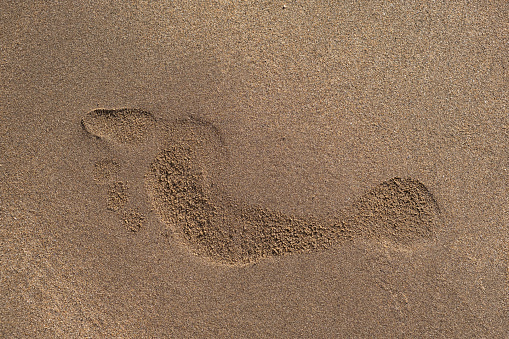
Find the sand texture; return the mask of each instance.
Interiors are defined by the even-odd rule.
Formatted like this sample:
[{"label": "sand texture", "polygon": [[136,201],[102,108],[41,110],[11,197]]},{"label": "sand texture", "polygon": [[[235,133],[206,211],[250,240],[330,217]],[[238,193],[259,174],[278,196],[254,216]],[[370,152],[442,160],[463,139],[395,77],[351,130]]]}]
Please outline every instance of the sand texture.
[{"label": "sand texture", "polygon": [[0,338],[508,338],[509,332],[509,7],[508,1],[452,2],[428,1],[387,2],[379,1],[223,1],[25,2],[0,1]]}]

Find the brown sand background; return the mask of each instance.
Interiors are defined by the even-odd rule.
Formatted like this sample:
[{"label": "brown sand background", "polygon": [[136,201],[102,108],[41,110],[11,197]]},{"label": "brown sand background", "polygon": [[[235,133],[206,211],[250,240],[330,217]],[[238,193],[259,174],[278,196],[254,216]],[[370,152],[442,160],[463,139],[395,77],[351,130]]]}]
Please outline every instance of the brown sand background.
[{"label": "brown sand background", "polygon": [[[508,90],[509,5],[508,1],[444,2],[215,1],[210,4],[179,2],[62,2],[58,5],[40,1],[21,3],[0,2],[0,98],[0,337],[65,337],[284,338],[391,337],[504,338],[509,331],[508,276],[509,215],[508,210],[509,141]],[[83,116],[94,108],[139,108],[150,112],[158,119],[172,120],[192,115],[209,121],[221,131],[229,156],[224,175],[215,178],[231,195],[243,201],[293,215],[333,216],[378,183],[393,177],[413,177],[426,185],[440,205],[443,221],[434,241],[414,250],[403,250],[384,242],[359,238],[322,251],[268,258],[242,268],[212,265],[175,244],[151,206],[143,188],[146,150],[117,147],[107,141],[90,138],[79,124]],[[119,214],[108,209],[108,184],[100,178],[110,171],[114,180],[129,183],[128,210],[140,212],[146,218],[139,232],[128,232]],[[98,161],[111,170],[98,170]]]}]

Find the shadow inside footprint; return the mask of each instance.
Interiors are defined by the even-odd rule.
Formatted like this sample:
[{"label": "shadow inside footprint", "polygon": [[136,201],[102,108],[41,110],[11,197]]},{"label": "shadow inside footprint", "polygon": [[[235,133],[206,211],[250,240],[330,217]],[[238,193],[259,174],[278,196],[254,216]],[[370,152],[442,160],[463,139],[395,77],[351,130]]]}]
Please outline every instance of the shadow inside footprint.
[{"label": "shadow inside footprint", "polygon": [[87,132],[99,138],[112,142],[123,144],[133,144],[142,142],[147,138],[154,123],[153,115],[143,110],[125,108],[112,110],[102,109],[97,109],[90,112],[85,115],[82,120],[82,125]]},{"label": "shadow inside footprint", "polygon": [[310,251],[327,248],[336,243],[357,237],[384,238],[395,242],[399,245],[409,246],[421,240],[432,238],[435,232],[438,215],[437,202],[423,184],[413,179],[394,178],[382,183],[358,199],[348,211],[338,220],[330,222],[287,216],[282,213],[244,204],[212,191],[211,186],[206,181],[206,170],[200,164],[200,160],[197,150],[186,140],[175,142],[156,156],[146,176],[146,187],[154,207],[162,219],[178,236],[183,244],[196,254],[224,264],[246,264],[268,256]]}]

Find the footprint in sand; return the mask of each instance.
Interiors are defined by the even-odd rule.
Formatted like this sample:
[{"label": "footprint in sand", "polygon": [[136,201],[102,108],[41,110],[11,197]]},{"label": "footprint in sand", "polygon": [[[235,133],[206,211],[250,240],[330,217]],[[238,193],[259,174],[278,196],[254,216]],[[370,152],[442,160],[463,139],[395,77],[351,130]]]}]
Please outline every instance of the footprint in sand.
[{"label": "footprint in sand", "polygon": [[[141,110],[124,108],[115,110],[97,109],[86,114],[81,121],[82,126],[89,134],[110,144],[114,147],[126,146],[128,148],[135,148],[139,145],[145,143],[153,130],[155,121],[150,113]],[[136,209],[127,207],[130,198],[128,182],[115,180],[117,174],[120,170],[120,166],[117,161],[110,159],[101,159],[95,163],[93,176],[95,181],[100,184],[108,184],[107,189],[106,205],[107,209],[116,213],[122,221],[126,229],[131,232],[138,232],[143,226],[146,217]]]},{"label": "footprint in sand", "polygon": [[81,122],[86,131],[97,137],[111,142],[129,144],[137,144],[143,142],[147,137],[149,132],[153,126],[154,120],[151,114],[142,110],[125,108],[116,110],[97,109],[90,112],[83,117]]},{"label": "footprint in sand", "polygon": [[[133,109],[95,110],[86,114],[81,123],[87,132],[108,142],[141,148],[150,133],[155,133],[159,141],[145,153],[146,174],[138,180],[144,180],[144,187],[152,205],[160,218],[184,245],[195,254],[219,263],[230,265],[241,265],[254,262],[264,257],[326,249],[345,240],[363,237],[389,241],[397,247],[411,248],[416,244],[433,238],[439,222],[439,209],[434,197],[422,183],[410,178],[393,178],[378,185],[360,197],[347,209],[341,212],[338,220],[321,220],[310,218],[295,217],[256,206],[251,206],[236,200],[218,189],[211,177],[225,165],[224,147],[219,130],[209,123],[194,119],[185,119],[172,122],[156,121],[150,113]],[[128,188],[121,182],[110,184],[108,208],[119,211],[135,221],[127,222],[133,230],[140,230],[144,216],[136,212],[123,211]]]}]

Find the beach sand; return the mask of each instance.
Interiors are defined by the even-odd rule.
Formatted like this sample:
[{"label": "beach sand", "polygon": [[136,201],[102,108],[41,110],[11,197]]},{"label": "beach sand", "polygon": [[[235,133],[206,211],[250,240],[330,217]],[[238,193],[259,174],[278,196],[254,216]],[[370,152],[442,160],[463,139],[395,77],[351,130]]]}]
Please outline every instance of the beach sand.
[{"label": "beach sand", "polygon": [[118,2],[0,2],[0,338],[21,338],[506,338],[509,332],[509,25],[509,3],[505,1],[466,2],[223,1],[209,3],[132,1]]}]

